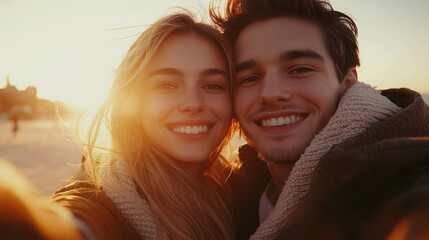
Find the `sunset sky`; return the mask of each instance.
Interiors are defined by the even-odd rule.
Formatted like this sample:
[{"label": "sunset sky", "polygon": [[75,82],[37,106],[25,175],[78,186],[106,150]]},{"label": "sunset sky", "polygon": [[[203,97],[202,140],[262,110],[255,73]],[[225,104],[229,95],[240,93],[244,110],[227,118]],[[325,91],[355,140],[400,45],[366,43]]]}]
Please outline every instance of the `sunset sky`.
[{"label": "sunset sky", "polygon": [[[145,27],[160,17],[172,12],[176,6],[187,8],[208,19],[207,9],[210,0],[159,0],[155,1],[143,0],[19,0],[0,0],[0,89],[6,84],[6,76],[9,75],[12,83],[22,90],[30,84],[38,88],[38,97],[64,101],[84,106],[92,105],[102,100],[112,79],[113,72],[136,37],[125,38],[144,31]],[[368,83],[381,89],[402,86],[411,88],[424,93],[429,93],[429,13],[429,1],[425,0],[383,0],[379,1],[365,0],[331,0],[333,7],[350,15],[354,18],[359,28],[359,35],[361,66],[358,70],[359,80]]]}]

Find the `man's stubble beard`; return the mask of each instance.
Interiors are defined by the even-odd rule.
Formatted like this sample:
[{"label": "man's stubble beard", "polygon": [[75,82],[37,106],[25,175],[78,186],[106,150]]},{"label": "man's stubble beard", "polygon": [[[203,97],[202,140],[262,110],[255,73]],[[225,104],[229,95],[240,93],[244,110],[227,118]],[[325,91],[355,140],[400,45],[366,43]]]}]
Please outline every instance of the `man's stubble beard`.
[{"label": "man's stubble beard", "polygon": [[268,163],[273,164],[293,164],[297,162],[305,151],[308,146],[310,146],[311,142],[315,135],[313,135],[304,140],[299,143],[289,144],[289,146],[278,146],[267,149],[259,149],[255,143],[251,144],[259,154],[260,158]]}]

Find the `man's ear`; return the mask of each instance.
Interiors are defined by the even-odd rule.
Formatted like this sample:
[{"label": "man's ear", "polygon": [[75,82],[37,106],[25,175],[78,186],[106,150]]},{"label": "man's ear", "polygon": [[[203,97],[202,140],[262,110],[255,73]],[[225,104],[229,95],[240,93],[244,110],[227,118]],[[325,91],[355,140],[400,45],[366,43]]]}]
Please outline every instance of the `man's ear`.
[{"label": "man's ear", "polygon": [[355,67],[349,69],[344,77],[342,82],[340,83],[341,87],[342,94],[344,94],[354,83],[358,82],[358,80],[357,71]]}]

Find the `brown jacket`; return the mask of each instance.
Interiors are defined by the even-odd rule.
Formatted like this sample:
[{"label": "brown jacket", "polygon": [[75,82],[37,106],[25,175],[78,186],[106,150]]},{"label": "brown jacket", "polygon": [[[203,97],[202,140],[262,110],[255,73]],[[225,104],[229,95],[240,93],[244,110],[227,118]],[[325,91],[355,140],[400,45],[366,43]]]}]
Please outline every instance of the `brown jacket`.
[{"label": "brown jacket", "polygon": [[94,232],[98,239],[119,239],[140,239],[138,235],[133,228],[123,217],[110,199],[106,195],[103,191],[97,189],[90,183],[79,181],[75,181],[55,192],[52,198],[53,200],[70,209],[76,217],[87,223]]}]

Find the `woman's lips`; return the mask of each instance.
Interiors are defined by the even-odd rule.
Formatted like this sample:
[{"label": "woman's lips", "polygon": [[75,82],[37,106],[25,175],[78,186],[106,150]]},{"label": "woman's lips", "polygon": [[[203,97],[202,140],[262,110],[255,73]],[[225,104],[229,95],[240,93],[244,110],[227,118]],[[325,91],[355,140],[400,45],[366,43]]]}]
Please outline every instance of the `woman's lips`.
[{"label": "woman's lips", "polygon": [[208,131],[209,127],[208,125],[179,125],[172,127],[171,130],[176,133],[187,134],[198,134],[205,133]]},{"label": "woman's lips", "polygon": [[180,121],[182,122],[178,122],[167,124],[166,126],[169,130],[177,136],[186,140],[190,140],[199,139],[203,138],[209,134],[211,128],[212,129],[214,125],[214,124],[210,122],[206,121]]}]

